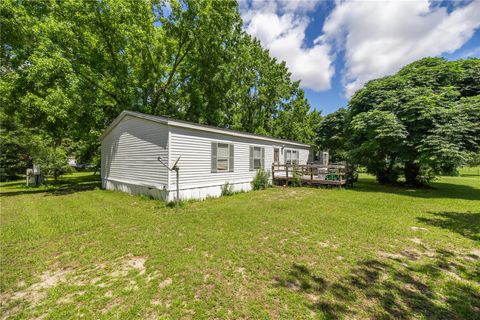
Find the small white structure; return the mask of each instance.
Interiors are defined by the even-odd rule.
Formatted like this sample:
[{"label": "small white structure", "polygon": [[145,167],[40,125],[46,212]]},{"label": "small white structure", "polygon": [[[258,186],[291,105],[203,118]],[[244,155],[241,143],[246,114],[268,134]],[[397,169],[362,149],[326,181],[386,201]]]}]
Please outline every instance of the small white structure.
[{"label": "small white structure", "polygon": [[221,187],[227,182],[232,183],[234,191],[251,190],[251,182],[258,169],[270,170],[273,163],[288,163],[305,164],[309,161],[310,148],[307,144],[241,132],[129,111],[123,111],[102,134],[102,157],[101,170],[102,188],[124,191],[133,194],[144,194],[168,201],[175,200],[177,190],[175,173],[170,171],[158,161],[158,157],[171,166],[179,157],[179,194],[181,199],[203,199],[207,197],[216,197],[221,195]]},{"label": "small white structure", "polygon": [[26,185],[29,186],[37,186],[41,185],[44,181],[44,176],[40,169],[39,165],[34,164],[32,169],[27,169],[26,174]]},{"label": "small white structure", "polygon": [[75,157],[74,156],[70,156],[67,158],[68,164],[68,165],[72,167],[76,167],[77,166],[77,162]]}]

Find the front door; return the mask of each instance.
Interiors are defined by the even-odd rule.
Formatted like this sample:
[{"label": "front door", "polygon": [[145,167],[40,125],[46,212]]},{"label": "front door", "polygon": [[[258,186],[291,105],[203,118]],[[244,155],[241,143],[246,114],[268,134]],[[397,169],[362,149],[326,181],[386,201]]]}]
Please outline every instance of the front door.
[{"label": "front door", "polygon": [[274,158],[273,160],[275,164],[279,164],[279,148],[274,148]]}]

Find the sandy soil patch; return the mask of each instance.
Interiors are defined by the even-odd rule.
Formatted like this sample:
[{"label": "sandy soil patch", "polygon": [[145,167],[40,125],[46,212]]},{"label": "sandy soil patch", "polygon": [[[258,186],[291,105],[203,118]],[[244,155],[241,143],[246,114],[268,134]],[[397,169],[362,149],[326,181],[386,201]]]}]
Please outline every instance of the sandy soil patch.
[{"label": "sandy soil patch", "polygon": [[6,293],[1,296],[1,300],[4,302],[7,302],[19,300],[25,300],[29,302],[32,306],[36,305],[47,296],[46,290],[55,286],[62,282],[66,282],[67,276],[73,271],[70,269],[60,269],[62,270],[51,271],[47,271],[40,275],[40,280],[37,282],[22,290],[11,293]]},{"label": "sandy soil patch", "polygon": [[120,264],[120,268],[114,271],[109,275],[115,278],[118,277],[123,277],[127,276],[128,272],[132,270],[137,270],[141,276],[142,275],[145,274],[146,269],[145,264],[146,260],[148,260],[144,257],[128,257],[127,259],[123,260]]},{"label": "sandy soil patch", "polygon": [[412,238],[409,240],[417,244],[422,244],[422,241],[418,238],[414,237],[416,238]]},{"label": "sandy soil patch", "polygon": [[410,228],[415,231],[428,231],[428,229],[423,227],[419,227],[413,226]]},{"label": "sandy soil patch", "polygon": [[171,278],[168,278],[159,283],[159,288],[164,288],[172,284],[172,282],[173,282]]}]

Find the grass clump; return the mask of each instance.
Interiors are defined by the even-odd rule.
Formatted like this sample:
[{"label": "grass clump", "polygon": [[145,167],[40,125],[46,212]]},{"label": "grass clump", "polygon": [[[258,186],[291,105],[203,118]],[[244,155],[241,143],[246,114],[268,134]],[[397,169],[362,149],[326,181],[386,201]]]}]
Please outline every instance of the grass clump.
[{"label": "grass clump", "polygon": [[262,169],[258,170],[251,184],[252,184],[252,189],[255,190],[263,190],[269,187],[269,180],[270,174],[269,172]]},{"label": "grass clump", "polygon": [[154,196],[153,196],[149,194],[143,194],[139,195],[140,198],[144,200],[155,200]]},{"label": "grass clump", "polygon": [[182,198],[179,202],[178,200],[178,206],[176,200],[170,201],[166,203],[166,207],[170,208],[174,208],[178,207],[179,208],[183,208],[187,206],[188,202],[192,202],[190,201],[182,200]]},{"label": "grass clump", "polygon": [[233,188],[233,184],[229,183],[231,182],[226,182],[221,188],[221,195],[224,196],[229,196],[234,194]]}]

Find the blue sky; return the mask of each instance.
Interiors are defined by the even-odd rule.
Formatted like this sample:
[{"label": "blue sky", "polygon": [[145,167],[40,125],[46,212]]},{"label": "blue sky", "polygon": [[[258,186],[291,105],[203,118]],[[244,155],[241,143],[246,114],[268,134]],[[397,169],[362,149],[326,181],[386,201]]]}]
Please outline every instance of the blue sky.
[{"label": "blue sky", "polygon": [[348,98],[366,82],[372,79],[395,73],[404,65],[427,56],[442,56],[451,60],[472,57],[480,57],[480,1],[437,1],[433,2],[426,0],[404,1],[347,1],[279,0],[240,0],[240,9],[246,31],[259,39],[264,47],[270,51],[270,55],[286,62],[295,80],[300,80],[310,104],[325,115],[347,105]]}]

